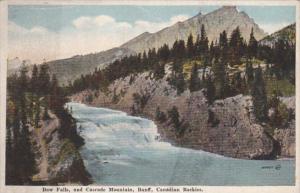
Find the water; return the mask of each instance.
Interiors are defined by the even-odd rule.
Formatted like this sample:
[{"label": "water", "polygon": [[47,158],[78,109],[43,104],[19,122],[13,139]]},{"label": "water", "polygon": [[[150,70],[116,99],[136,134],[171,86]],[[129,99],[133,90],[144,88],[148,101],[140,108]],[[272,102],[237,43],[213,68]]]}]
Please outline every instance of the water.
[{"label": "water", "polygon": [[95,183],[100,185],[216,185],[294,185],[295,167],[295,160],[276,160],[266,161],[244,160],[229,158],[214,154],[202,151],[176,147],[173,146],[168,143],[159,141],[159,135],[155,124],[149,120],[137,117],[129,116],[123,112],[102,108],[89,107],[85,105],[77,103],[68,103],[69,108],[72,107],[72,115],[78,121],[77,125],[81,135],[85,140],[85,144],[80,151],[87,169],[92,176]]}]

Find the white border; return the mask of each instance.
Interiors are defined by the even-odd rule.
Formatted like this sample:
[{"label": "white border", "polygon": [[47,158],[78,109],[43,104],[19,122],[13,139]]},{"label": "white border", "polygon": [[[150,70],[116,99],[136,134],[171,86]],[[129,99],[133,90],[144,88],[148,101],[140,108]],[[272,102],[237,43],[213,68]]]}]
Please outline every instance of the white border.
[{"label": "white border", "polygon": [[[299,59],[300,47],[299,41],[300,33],[300,12],[300,2],[295,0],[291,1],[290,0],[286,1],[279,0],[271,1],[260,1],[256,0],[248,1],[249,0],[239,1],[226,0],[220,1],[196,1],[194,0],[190,1],[186,0],[182,1],[178,0],[173,0],[137,1],[131,0],[127,1],[115,0],[67,0],[47,0],[6,0],[2,1],[0,0],[0,94],[0,137],[0,152],[1,156],[0,163],[1,170],[0,175],[0,193],[33,193],[42,192],[42,186],[6,186],[4,181],[5,177],[5,129],[6,95],[6,72],[7,54],[6,50],[7,46],[7,9],[8,5],[77,5],[162,5],[166,6],[171,5],[230,5],[253,5],[266,6],[270,5],[274,6],[289,5],[295,5],[296,7],[296,51],[296,121],[296,178],[295,176],[296,186],[196,186],[203,190],[203,192],[231,193],[238,192],[248,193],[252,192],[267,193],[273,192],[274,193],[300,193],[300,166],[299,158],[300,156],[300,149],[299,145],[300,135],[299,129],[300,111],[299,105],[300,99],[300,85],[299,83],[300,79],[297,75],[300,74],[300,57]],[[74,186],[64,186],[72,190]],[[137,192],[137,188],[135,186],[135,192]],[[156,190],[154,186],[152,190]],[[51,186],[55,189],[57,187]]]}]

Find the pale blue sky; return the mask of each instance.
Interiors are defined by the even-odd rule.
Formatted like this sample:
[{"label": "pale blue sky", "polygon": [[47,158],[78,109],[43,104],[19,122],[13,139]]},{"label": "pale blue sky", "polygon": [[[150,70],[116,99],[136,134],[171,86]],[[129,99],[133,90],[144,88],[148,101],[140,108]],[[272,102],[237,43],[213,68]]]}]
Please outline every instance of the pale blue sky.
[{"label": "pale blue sky", "polygon": [[[123,5],[66,5],[62,6],[52,5],[43,6],[39,5],[9,5],[8,21],[9,58],[19,57],[23,59],[28,59],[38,63],[44,61],[42,59],[51,60],[69,57],[79,54],[86,54],[106,50],[120,45],[146,31],[151,32],[156,32],[179,21],[183,21],[199,13],[205,14],[221,7],[219,6],[198,6],[194,5],[178,6],[145,6]],[[274,32],[290,24],[295,22],[295,6],[237,6],[238,11],[244,11],[264,30],[269,33]]]},{"label": "pale blue sky", "polygon": [[[54,6],[47,6],[31,5],[21,6],[11,5],[9,8],[9,20],[15,22],[15,23],[24,27],[29,28],[36,26],[36,25],[44,27],[50,30],[56,31],[68,26],[72,28],[72,21],[81,16],[87,16],[108,15],[114,18],[118,21],[122,21],[132,23],[137,20],[142,20],[154,22],[160,22],[168,20],[170,17],[182,14],[190,16],[194,16],[200,11],[206,13],[215,10],[221,6],[197,6],[193,5],[181,6],[153,6],[115,5],[97,5],[99,6],[92,5],[80,6],[76,5]],[[258,23],[291,23],[295,22],[295,6],[236,6],[240,11],[244,11]]]}]

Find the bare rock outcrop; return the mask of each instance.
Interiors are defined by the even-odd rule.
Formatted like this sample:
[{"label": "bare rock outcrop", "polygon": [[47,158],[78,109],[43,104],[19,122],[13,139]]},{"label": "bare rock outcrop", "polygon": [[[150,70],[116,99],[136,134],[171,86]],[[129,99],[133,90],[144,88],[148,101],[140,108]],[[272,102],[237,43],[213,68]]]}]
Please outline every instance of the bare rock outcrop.
[{"label": "bare rock outcrop", "polygon": [[37,146],[37,151],[40,156],[37,158],[38,164],[38,172],[33,178],[34,181],[39,182],[43,184],[56,185],[68,183],[81,184],[90,184],[90,176],[85,169],[83,161],[77,149],[74,144],[68,139],[63,139],[59,137],[59,133],[58,131],[61,126],[60,121],[56,115],[50,112],[50,119],[41,121],[41,127],[36,129],[32,128],[33,137]]}]

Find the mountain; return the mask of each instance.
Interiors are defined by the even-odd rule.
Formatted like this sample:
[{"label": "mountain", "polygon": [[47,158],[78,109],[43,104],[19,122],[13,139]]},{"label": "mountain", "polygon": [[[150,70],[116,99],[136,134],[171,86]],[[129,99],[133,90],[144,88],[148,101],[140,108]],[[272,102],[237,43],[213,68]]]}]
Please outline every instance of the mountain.
[{"label": "mountain", "polygon": [[141,52],[150,48],[159,48],[165,43],[171,47],[176,40],[182,39],[186,41],[190,33],[195,37],[200,34],[201,25],[204,25],[209,41],[218,41],[219,35],[224,29],[229,35],[238,25],[244,39],[248,40],[252,29],[253,28],[256,39],[259,40],[267,35],[245,12],[239,12],[235,6],[225,6],[221,8],[207,14],[203,15],[201,13],[185,21],[177,23],[169,27],[163,29],[155,33],[149,33],[147,32],[142,34],[122,45],[121,47],[130,49],[136,52]]},{"label": "mountain", "polygon": [[224,7],[204,15],[200,13],[197,15],[185,21],[177,23],[169,27],[167,27],[155,33],[146,32],[132,39],[118,48],[114,48],[109,50],[93,54],[83,55],[78,55],[71,58],[46,62],[49,64],[51,73],[55,73],[57,76],[61,84],[65,84],[81,76],[81,74],[85,75],[91,72],[96,68],[103,68],[107,64],[119,58],[130,55],[142,52],[151,48],[157,48],[166,43],[170,46],[172,46],[176,39],[181,39],[186,40],[191,32],[196,37],[200,32],[202,23],[205,27],[209,41],[216,41],[219,37],[220,32],[226,30],[229,35],[238,25],[242,35],[247,41],[249,38],[252,27],[253,28],[255,37],[259,40],[266,36],[263,30],[244,12],[239,12],[235,6],[224,6]]},{"label": "mountain", "polygon": [[290,45],[295,45],[296,43],[296,23],[289,25],[280,30],[269,35],[264,38],[259,42],[261,45],[265,45],[273,47],[276,41],[277,41],[280,39],[287,41]]},{"label": "mountain", "polygon": [[85,55],[77,55],[70,58],[58,60],[47,62],[51,74],[56,74],[60,83],[62,84],[66,84],[70,81],[74,81],[75,79],[80,78],[81,74],[88,74],[92,72],[97,68],[104,68],[108,64],[115,60],[119,59],[126,56],[132,55],[137,53],[125,48],[114,48],[109,50],[97,53]]}]

